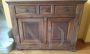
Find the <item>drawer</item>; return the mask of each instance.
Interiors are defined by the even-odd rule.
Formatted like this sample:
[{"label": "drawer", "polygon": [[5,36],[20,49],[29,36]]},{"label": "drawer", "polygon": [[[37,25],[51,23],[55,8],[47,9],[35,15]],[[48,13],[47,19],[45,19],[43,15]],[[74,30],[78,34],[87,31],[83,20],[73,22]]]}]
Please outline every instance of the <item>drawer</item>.
[{"label": "drawer", "polygon": [[35,14],[36,12],[36,6],[32,5],[26,6],[21,6],[23,5],[19,6],[15,6],[16,10],[16,14],[21,14],[26,13]]},{"label": "drawer", "polygon": [[40,5],[40,14],[52,14],[51,6],[49,5]]},{"label": "drawer", "polygon": [[37,5],[39,6],[35,5],[17,5],[19,6],[15,6],[16,10],[16,16],[19,17],[75,17],[76,10],[76,6],[68,6],[64,5],[66,6],[56,5]]},{"label": "drawer", "polygon": [[74,17],[75,15],[75,8],[76,10],[75,6],[61,6],[57,5],[53,7],[56,7],[54,8],[55,12],[55,15],[61,17]]}]

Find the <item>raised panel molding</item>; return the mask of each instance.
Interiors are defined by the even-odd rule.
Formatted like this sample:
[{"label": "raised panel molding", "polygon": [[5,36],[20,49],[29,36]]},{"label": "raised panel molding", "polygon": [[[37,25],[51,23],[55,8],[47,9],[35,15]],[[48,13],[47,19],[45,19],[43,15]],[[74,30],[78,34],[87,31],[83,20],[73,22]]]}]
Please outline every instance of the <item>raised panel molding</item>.
[{"label": "raised panel molding", "polygon": [[[46,1],[48,0],[42,1],[44,0],[36,1],[38,0],[32,1],[33,0],[24,1],[20,1],[16,0],[17,2],[9,0],[11,1],[9,2],[8,0],[9,8],[10,6],[10,11],[12,19],[13,27],[13,32],[16,45],[17,49],[51,49],[55,50],[53,49],[71,50],[75,50],[76,46],[78,30],[79,30],[80,23],[81,17],[78,17],[82,14],[80,14],[83,9],[83,5],[85,2],[85,0],[58,0],[59,1],[54,0],[52,1],[50,0]],[[79,6],[80,5],[82,6]]]}]

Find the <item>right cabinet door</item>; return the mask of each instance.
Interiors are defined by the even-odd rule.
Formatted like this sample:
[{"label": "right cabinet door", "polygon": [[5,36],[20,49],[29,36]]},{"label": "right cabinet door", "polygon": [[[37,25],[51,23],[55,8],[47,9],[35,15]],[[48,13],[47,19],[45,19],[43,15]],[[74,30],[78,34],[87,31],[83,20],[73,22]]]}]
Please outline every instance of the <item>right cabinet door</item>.
[{"label": "right cabinet door", "polygon": [[[75,30],[73,30],[74,28],[73,23],[73,19],[69,18],[49,18],[48,21],[48,43],[49,49],[69,49],[71,47],[72,43],[71,39],[72,41],[72,38],[75,38],[73,36],[75,34],[71,33]],[[73,35],[72,35],[72,34],[73,34]]]}]

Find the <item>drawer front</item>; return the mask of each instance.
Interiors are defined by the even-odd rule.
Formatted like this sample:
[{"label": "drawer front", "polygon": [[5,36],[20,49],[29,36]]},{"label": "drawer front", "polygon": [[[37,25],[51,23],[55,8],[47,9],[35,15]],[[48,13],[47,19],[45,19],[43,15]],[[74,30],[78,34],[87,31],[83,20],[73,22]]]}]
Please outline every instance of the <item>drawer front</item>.
[{"label": "drawer front", "polygon": [[76,6],[70,6],[64,5],[66,6],[56,5],[17,5],[19,6],[15,6],[16,10],[16,16],[19,17],[75,17],[76,10]]},{"label": "drawer front", "polygon": [[61,6],[57,5],[53,7],[56,7],[54,8],[55,12],[55,15],[61,17],[74,17],[75,15],[75,6]]},{"label": "drawer front", "polygon": [[40,14],[52,14],[51,7],[50,5],[40,5]]},{"label": "drawer front", "polygon": [[36,12],[36,6],[33,5],[25,6],[20,5],[22,6],[18,6],[14,7],[16,8],[16,14],[24,14],[22,13],[26,14],[25,13],[35,14]]}]

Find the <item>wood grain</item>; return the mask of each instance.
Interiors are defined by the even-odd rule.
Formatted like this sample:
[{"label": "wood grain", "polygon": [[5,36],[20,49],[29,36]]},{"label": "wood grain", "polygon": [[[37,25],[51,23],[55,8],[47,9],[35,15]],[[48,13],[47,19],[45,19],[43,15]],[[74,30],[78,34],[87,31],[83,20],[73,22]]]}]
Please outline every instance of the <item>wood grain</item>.
[{"label": "wood grain", "polygon": [[79,30],[80,23],[81,17],[78,16],[81,16],[81,10],[83,10],[83,4],[84,4],[86,0],[32,0],[34,1],[30,0],[24,1],[20,0],[16,1],[17,0],[13,1],[9,0],[11,2],[8,2],[8,3],[10,7],[11,16],[13,25],[13,33],[15,37],[15,41],[17,45],[16,45],[18,49],[56,49],[71,50],[75,50],[76,46],[78,30]]}]

